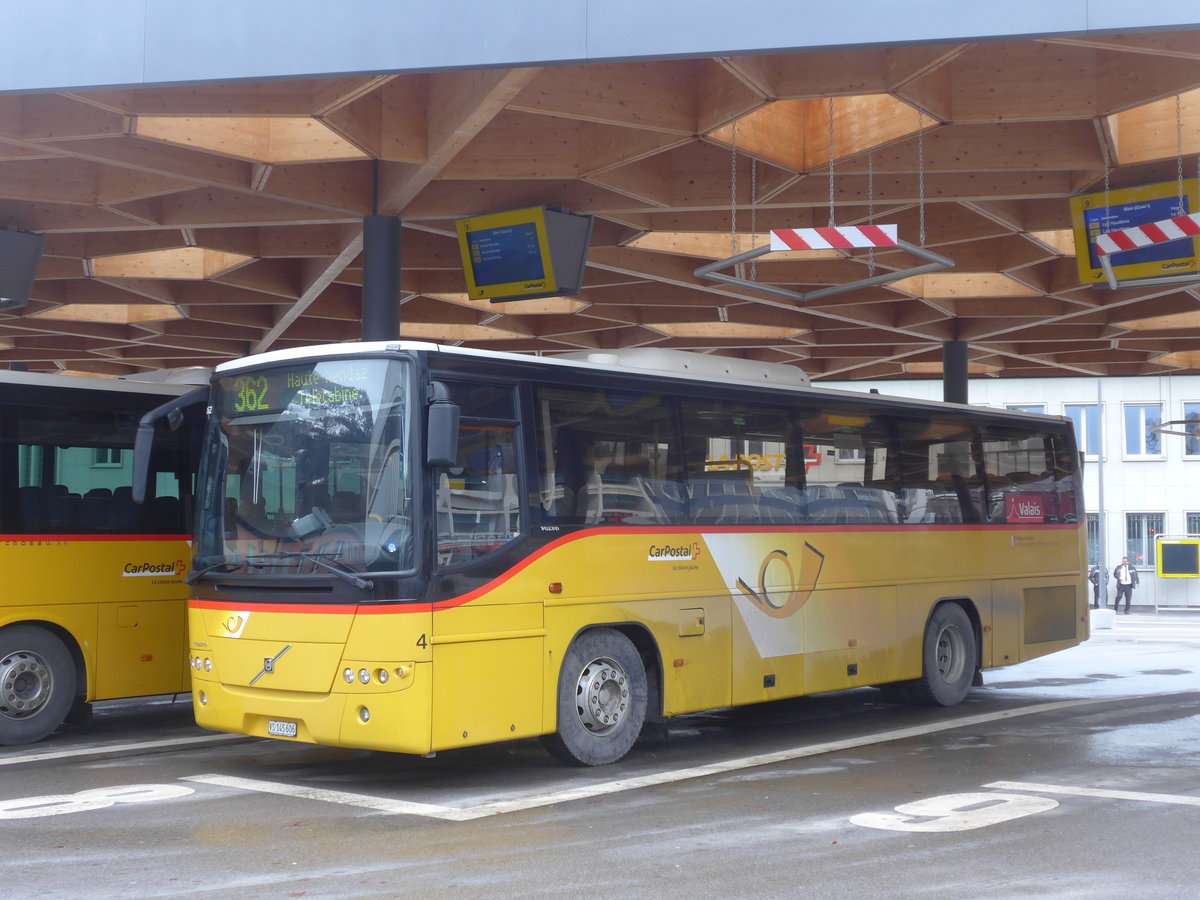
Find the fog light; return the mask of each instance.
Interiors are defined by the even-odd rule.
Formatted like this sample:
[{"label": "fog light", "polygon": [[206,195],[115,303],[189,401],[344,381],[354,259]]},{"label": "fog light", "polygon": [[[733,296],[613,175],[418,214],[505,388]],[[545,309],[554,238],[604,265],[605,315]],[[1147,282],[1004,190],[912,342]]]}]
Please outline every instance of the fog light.
[{"label": "fog light", "polygon": [[360,707],[359,712],[359,717],[362,722],[365,723],[369,722],[371,716],[369,710],[365,707]]},{"label": "fog light", "polygon": [[370,672],[364,668],[359,670],[358,677],[360,682],[365,685],[370,683]]},{"label": "fog light", "polygon": [[199,691],[199,701],[202,706],[207,705],[207,697],[205,691]]},{"label": "fog light", "polygon": [[380,684],[386,684],[388,681],[390,676],[387,670],[380,668],[376,673],[376,678]]},{"label": "fog light", "polygon": [[352,669],[346,668],[343,673],[343,677],[347,684],[353,684],[355,679],[355,675]]}]

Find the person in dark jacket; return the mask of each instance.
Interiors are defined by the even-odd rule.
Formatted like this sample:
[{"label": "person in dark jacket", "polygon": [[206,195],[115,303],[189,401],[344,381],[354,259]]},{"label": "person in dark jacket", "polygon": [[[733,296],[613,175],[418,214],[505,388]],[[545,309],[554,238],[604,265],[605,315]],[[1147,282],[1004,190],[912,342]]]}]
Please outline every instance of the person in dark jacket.
[{"label": "person in dark jacket", "polygon": [[1123,596],[1125,600],[1125,613],[1129,615],[1133,589],[1139,585],[1139,578],[1137,570],[1129,564],[1129,557],[1123,557],[1121,564],[1114,569],[1113,576],[1116,581],[1117,593],[1113,611],[1118,611]]},{"label": "person in dark jacket", "polygon": [[1091,606],[1093,608],[1099,608],[1100,604],[1100,582],[1101,574],[1099,565],[1093,565],[1087,576],[1092,585],[1093,600]]}]

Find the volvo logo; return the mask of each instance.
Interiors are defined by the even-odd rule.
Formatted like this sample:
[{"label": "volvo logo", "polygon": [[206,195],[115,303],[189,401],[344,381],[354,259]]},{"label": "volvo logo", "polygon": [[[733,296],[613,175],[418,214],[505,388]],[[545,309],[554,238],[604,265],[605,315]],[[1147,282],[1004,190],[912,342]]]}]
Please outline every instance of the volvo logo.
[{"label": "volvo logo", "polygon": [[275,665],[282,656],[291,649],[291,645],[287,645],[277,654],[271,658],[265,658],[263,662],[263,668],[247,685],[252,686],[265,675],[272,674],[275,670]]}]

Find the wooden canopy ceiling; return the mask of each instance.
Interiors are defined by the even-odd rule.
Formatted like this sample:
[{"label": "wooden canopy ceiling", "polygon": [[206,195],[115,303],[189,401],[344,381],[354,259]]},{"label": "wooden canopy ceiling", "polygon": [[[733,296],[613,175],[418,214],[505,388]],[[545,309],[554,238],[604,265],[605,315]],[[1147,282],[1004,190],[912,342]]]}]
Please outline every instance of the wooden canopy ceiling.
[{"label": "wooden canopy ceiling", "polygon": [[[116,375],[176,366],[209,365],[262,350],[355,339],[360,335],[361,218],[375,211],[403,219],[402,336],[521,352],[664,346],[794,364],[818,380],[940,375],[942,341],[967,340],[972,371],[1001,376],[1140,374],[1200,371],[1200,284],[1109,289],[1080,286],[1070,234],[1069,196],[1129,186],[1196,175],[1200,141],[1200,31],[1050,40],[817,52],[747,57],[0,96],[0,223],[48,235],[31,304],[0,318],[0,364]],[[745,249],[769,229],[829,224],[831,192],[835,224],[897,223],[903,240],[923,245],[956,261],[954,270],[804,303],[695,277],[695,268]],[[569,300],[468,305],[453,228],[458,217],[535,205],[558,206],[597,217],[583,291]],[[905,253],[857,252],[759,259],[744,276],[801,292],[915,264]]]}]

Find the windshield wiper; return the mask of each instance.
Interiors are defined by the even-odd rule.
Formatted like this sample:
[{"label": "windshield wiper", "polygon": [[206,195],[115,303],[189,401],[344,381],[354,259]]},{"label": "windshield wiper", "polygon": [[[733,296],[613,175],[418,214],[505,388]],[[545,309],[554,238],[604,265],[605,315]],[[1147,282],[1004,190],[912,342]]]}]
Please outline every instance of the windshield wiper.
[{"label": "windshield wiper", "polygon": [[308,551],[282,551],[277,553],[263,554],[258,554],[246,557],[246,564],[261,568],[269,566],[271,561],[275,561],[283,559],[300,559],[310,562],[331,572],[343,580],[361,590],[368,591],[374,588],[374,582],[359,577],[346,569],[344,564],[337,564],[329,562],[322,558],[327,556],[336,557],[337,553],[320,553]]},{"label": "windshield wiper", "polygon": [[244,563],[225,561],[216,563],[212,564],[191,572],[185,577],[184,582],[189,585],[195,585],[204,575],[222,568],[226,571],[233,571],[244,567]]}]

